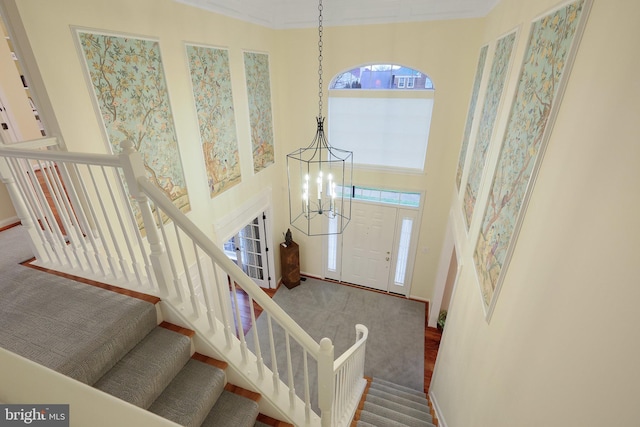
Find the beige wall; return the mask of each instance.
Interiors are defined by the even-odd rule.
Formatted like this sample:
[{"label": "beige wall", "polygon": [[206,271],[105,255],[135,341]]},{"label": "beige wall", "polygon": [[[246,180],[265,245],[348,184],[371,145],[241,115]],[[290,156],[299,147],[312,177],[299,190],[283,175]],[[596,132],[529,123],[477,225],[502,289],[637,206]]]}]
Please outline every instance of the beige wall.
[{"label": "beige wall", "polygon": [[[637,54],[637,42],[640,38],[640,3],[625,0],[595,1],[532,196],[490,325],[485,321],[471,254],[472,244],[459,234],[457,239],[462,265],[439,354],[431,392],[447,427],[501,426],[628,426],[640,424],[635,401],[640,394],[640,345],[637,339],[640,320],[638,278],[640,274],[640,227],[636,216],[640,205],[639,178],[640,145],[636,134],[640,93],[640,58]],[[521,23],[528,34],[528,23],[557,2],[550,1],[505,0],[487,19],[484,40],[492,40],[505,31]],[[516,64],[520,64],[526,36],[522,36]],[[454,215],[454,226],[461,230],[460,215]],[[461,208],[455,202],[452,207],[455,213]]]},{"label": "beige wall", "polygon": [[[317,29],[293,30],[271,30],[186,6],[170,0],[106,1],[69,0],[62,2],[26,0],[16,2],[66,146],[73,151],[105,151],[106,147],[74,41],[73,26],[159,38],[186,179],[193,209],[189,215],[208,233],[212,233],[213,224],[248,199],[266,189],[272,188],[274,216],[273,242],[279,242],[288,227],[288,206],[285,155],[295,149],[309,144],[314,135],[317,110]],[[360,64],[379,61],[400,63],[427,72],[436,86],[435,103],[425,173],[413,175],[384,174],[356,171],[355,182],[359,185],[370,185],[425,192],[425,205],[411,295],[426,299],[431,298],[437,262],[446,224],[451,194],[442,183],[453,179],[478,48],[475,42],[481,35],[483,21],[477,19],[439,22],[328,28],[325,32],[324,70],[325,86],[334,74]],[[183,41],[229,48],[243,178],[240,185],[211,200],[208,193],[184,50]],[[272,84],[276,146],[276,165],[254,176],[252,170],[242,55],[243,49],[267,52],[271,55]],[[294,239],[301,244],[301,267],[304,272],[321,276],[322,238],[308,238],[294,232]]]},{"label": "beige wall", "polygon": [[[354,184],[425,192],[425,202],[411,291],[411,296],[427,299],[432,297],[436,268],[447,219],[451,191],[441,183],[451,181],[454,175],[479,47],[474,42],[481,36],[482,20],[453,20],[453,21],[327,28],[324,33],[323,72],[326,87],[332,76],[342,71],[364,63],[383,62],[399,63],[426,72],[433,80],[436,90],[425,172],[421,174],[394,174],[354,170]],[[279,107],[279,132],[286,132],[288,151],[310,144],[315,132],[314,118],[317,114],[317,29],[282,31],[278,45],[286,68],[277,75],[283,79],[278,85],[282,91],[282,103]],[[298,233],[294,237],[300,242],[303,256],[303,270],[316,275],[322,275],[321,241],[317,238],[305,238]],[[286,171],[282,170],[282,179],[286,186]]]}]

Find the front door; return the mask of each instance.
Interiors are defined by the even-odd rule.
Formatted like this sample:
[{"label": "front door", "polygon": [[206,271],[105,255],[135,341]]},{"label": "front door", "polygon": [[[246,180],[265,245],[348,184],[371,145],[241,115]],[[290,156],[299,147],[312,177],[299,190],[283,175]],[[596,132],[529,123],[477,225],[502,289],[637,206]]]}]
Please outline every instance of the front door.
[{"label": "front door", "polygon": [[351,222],[344,232],[343,241],[342,281],[361,285],[381,290],[387,291],[388,287],[396,223],[397,208],[378,204],[354,202],[352,204],[352,217]]}]

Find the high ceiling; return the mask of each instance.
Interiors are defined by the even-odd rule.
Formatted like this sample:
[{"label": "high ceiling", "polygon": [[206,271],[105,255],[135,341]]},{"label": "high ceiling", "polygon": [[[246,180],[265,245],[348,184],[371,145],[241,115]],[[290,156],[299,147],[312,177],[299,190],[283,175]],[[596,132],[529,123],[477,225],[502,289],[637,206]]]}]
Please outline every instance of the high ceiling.
[{"label": "high ceiling", "polygon": [[[323,0],[324,26],[373,24],[397,22],[422,21],[480,17],[485,16],[500,0]],[[318,0],[173,0],[179,2],[224,15],[276,29],[315,27],[318,22]]]}]

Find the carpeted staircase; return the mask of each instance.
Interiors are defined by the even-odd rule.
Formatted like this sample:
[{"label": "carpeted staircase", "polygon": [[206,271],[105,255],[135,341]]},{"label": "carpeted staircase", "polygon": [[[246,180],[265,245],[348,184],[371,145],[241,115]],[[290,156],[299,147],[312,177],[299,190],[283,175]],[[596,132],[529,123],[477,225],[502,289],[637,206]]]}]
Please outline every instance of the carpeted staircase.
[{"label": "carpeted staircase", "polygon": [[356,413],[352,426],[359,427],[431,427],[435,426],[428,401],[425,393],[383,380],[374,378],[367,387],[362,403]]},{"label": "carpeted staircase", "polygon": [[198,354],[191,355],[191,340],[189,336],[169,329],[170,325],[162,324],[151,329],[145,337],[140,341],[94,384],[94,387],[184,426],[227,426],[250,427],[255,424],[258,414],[258,405],[256,401],[225,390],[226,376],[221,363]]}]

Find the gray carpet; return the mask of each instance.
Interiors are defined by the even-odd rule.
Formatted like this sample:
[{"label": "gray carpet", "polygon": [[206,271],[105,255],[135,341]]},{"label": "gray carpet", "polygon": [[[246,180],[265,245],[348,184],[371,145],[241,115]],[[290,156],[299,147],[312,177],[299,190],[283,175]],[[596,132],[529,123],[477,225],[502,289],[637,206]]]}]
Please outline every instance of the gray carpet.
[{"label": "gray carpet", "polygon": [[19,226],[0,232],[0,323],[0,346],[15,353],[83,382],[93,384],[157,324],[156,310],[152,304],[22,266],[18,263],[33,257],[25,230]]},{"label": "gray carpet", "polygon": [[[425,303],[418,302],[343,285],[309,278],[298,287],[291,289],[282,286],[272,298],[306,331],[317,341],[327,336],[334,343],[336,359],[355,342],[355,324],[364,324],[369,330],[365,364],[365,375],[379,378],[421,391],[424,386],[424,339]],[[263,313],[256,322],[265,363],[271,366],[266,317]],[[303,397],[302,357],[294,357],[294,379],[297,394]],[[277,354],[280,377],[288,382],[285,354]],[[275,328],[276,343],[284,343],[284,334],[280,328]],[[315,363],[309,363],[312,374],[310,380],[315,384],[316,379],[315,372],[317,368]],[[249,345],[253,350],[253,329],[246,334]],[[317,409],[315,392],[312,386],[312,405]],[[296,351],[300,346],[292,346]]]}]

